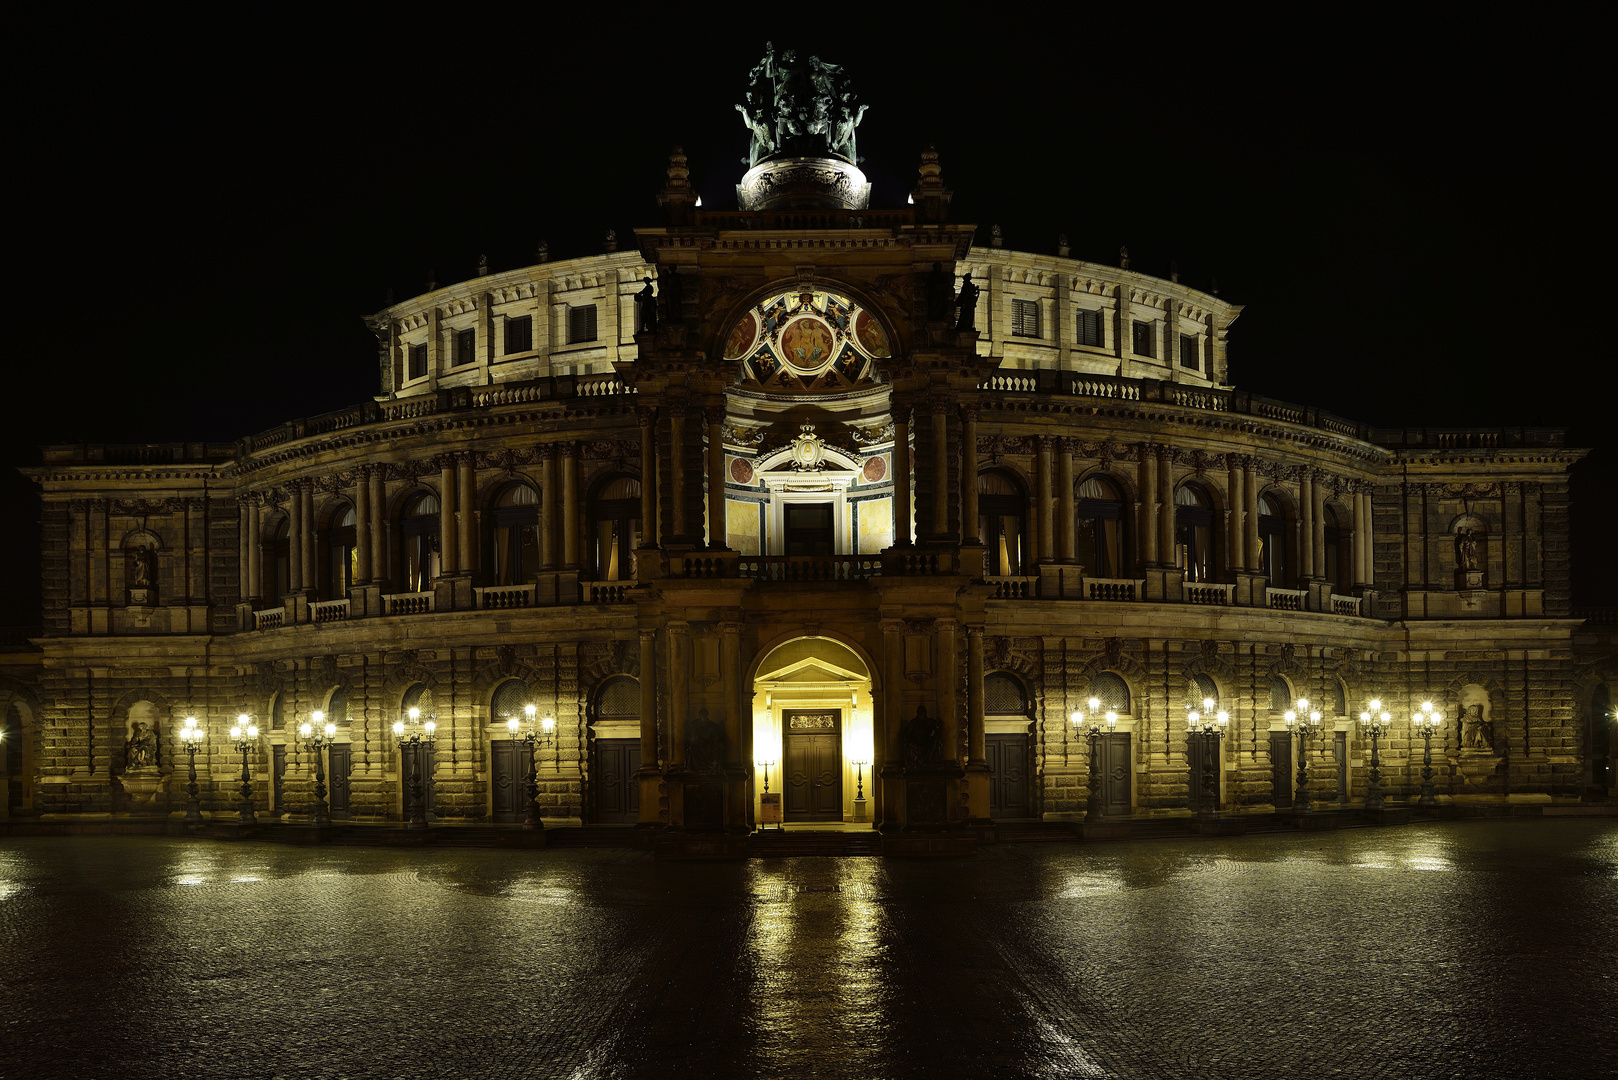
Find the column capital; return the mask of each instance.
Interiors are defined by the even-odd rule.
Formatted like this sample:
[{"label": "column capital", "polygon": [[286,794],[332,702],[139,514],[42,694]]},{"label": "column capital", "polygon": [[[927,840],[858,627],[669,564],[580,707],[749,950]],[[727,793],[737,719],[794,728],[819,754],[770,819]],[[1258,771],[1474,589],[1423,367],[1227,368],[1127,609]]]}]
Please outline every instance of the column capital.
[{"label": "column capital", "polygon": [[646,643],[655,641],[656,630],[648,628],[640,628],[638,632],[641,642]]},{"label": "column capital", "polygon": [[541,443],[535,446],[534,451],[536,461],[543,463],[549,461],[554,460],[557,454],[558,444],[551,442],[546,443]]},{"label": "column capital", "polygon": [[740,636],[744,628],[744,624],[740,621],[723,621],[718,624],[718,631],[723,636]]},{"label": "column capital", "polygon": [[943,617],[934,620],[934,631],[941,633],[947,632],[953,633],[960,628],[961,624],[958,620],[948,617]]},{"label": "column capital", "polygon": [[893,633],[898,634],[905,632],[906,627],[906,621],[897,617],[879,620],[879,629],[885,634]]},{"label": "column capital", "polygon": [[974,423],[978,420],[980,411],[980,406],[974,403],[970,404],[961,404],[960,411],[963,420],[969,423]]},{"label": "column capital", "polygon": [[570,458],[577,458],[579,455],[579,443],[575,440],[564,440],[556,445],[561,457],[565,459]]},{"label": "column capital", "polygon": [[721,406],[707,406],[702,409],[703,421],[710,427],[721,426],[725,420],[726,414],[725,407]]},{"label": "column capital", "polygon": [[690,634],[690,626],[688,622],[682,621],[671,621],[666,626],[666,631],[670,636],[677,637],[688,637]]},{"label": "column capital", "polygon": [[980,623],[969,623],[965,625],[965,629],[969,637],[975,639],[981,639],[984,633],[985,629],[984,625]]},{"label": "column capital", "polygon": [[643,428],[650,428],[655,424],[657,412],[656,406],[637,406],[635,410],[638,424]]},{"label": "column capital", "polygon": [[434,456],[431,460],[434,467],[441,471],[454,469],[456,464],[454,453],[445,453]]}]

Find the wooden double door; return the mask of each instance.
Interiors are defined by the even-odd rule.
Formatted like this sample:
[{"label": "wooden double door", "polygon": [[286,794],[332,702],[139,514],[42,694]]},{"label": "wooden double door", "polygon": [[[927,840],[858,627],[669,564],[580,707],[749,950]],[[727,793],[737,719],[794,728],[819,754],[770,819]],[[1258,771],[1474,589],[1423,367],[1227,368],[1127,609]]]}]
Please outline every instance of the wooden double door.
[{"label": "wooden double door", "polygon": [[990,773],[990,818],[1024,818],[1030,816],[1029,785],[1029,739],[1025,733],[999,733],[986,735],[985,750]]},{"label": "wooden double door", "polygon": [[595,820],[599,823],[636,823],[639,816],[639,786],[636,778],[641,766],[641,748],[639,738],[602,738],[595,741]]},{"label": "wooden double door", "polygon": [[789,822],[818,822],[841,821],[843,813],[842,785],[841,710],[806,709],[802,710],[783,710],[784,745],[782,777],[784,821]]}]

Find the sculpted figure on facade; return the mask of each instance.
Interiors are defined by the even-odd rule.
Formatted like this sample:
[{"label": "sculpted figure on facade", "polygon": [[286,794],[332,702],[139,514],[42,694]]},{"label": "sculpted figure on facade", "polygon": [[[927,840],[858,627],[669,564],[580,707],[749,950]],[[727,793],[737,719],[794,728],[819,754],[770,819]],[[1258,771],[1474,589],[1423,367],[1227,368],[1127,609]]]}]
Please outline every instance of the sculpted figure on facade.
[{"label": "sculpted figure on facade", "polygon": [[938,764],[943,760],[943,751],[941,727],[938,718],[929,716],[925,706],[918,706],[916,715],[903,723],[901,733],[905,763],[912,766]]},{"label": "sculpted figure on facade", "polygon": [[124,746],[126,771],[148,770],[156,767],[156,735],[145,722],[137,721],[132,726],[131,734]]},{"label": "sculpted figure on facade", "polygon": [[1464,527],[1457,532],[1454,540],[1456,567],[1462,571],[1475,571],[1479,570],[1478,561],[1477,541],[1471,527]]},{"label": "sculpted figure on facade", "polygon": [[958,299],[960,312],[957,329],[964,331],[970,331],[975,330],[975,308],[980,292],[979,288],[971,281],[971,274],[969,270],[963,277]]},{"label": "sculpted figure on facade", "polygon": [[710,719],[708,711],[705,707],[699,709],[697,715],[690,723],[687,734],[686,763],[688,768],[697,772],[718,772],[724,765],[726,742],[726,733],[720,725]]},{"label": "sculpted figure on facade", "polygon": [[149,547],[140,547],[129,551],[129,579],[131,588],[145,589],[153,586],[156,576],[155,554]]}]

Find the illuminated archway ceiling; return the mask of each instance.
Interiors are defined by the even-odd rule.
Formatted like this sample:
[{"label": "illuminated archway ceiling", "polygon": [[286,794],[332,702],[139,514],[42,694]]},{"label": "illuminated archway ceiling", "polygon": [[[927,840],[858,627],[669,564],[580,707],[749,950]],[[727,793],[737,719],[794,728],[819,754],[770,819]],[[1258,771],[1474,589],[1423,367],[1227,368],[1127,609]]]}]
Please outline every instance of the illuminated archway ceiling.
[{"label": "illuminated archway ceiling", "polygon": [[769,296],[735,322],[726,337],[724,358],[739,363],[742,382],[791,393],[836,391],[874,382],[873,361],[892,356],[887,332],[876,317],[842,294],[818,290],[799,290]]}]

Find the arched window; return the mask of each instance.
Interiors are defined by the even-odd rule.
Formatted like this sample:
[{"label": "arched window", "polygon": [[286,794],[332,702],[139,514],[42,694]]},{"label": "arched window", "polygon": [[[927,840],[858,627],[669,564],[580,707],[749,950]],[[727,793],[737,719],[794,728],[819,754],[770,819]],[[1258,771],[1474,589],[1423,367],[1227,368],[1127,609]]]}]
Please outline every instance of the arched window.
[{"label": "arched window", "polygon": [[353,505],[343,506],[333,514],[331,527],[328,531],[329,557],[328,561],[327,594],[328,599],[341,599],[347,596],[357,574],[356,520]]},{"label": "arched window", "polygon": [[1270,494],[1262,494],[1259,500],[1259,514],[1258,529],[1260,545],[1259,564],[1271,587],[1280,588],[1286,587],[1287,577],[1286,554],[1286,525],[1284,511],[1278,500]]},{"label": "arched window", "polygon": [[401,522],[402,547],[401,572],[401,586],[404,592],[424,592],[430,589],[432,581],[440,575],[440,556],[439,499],[432,492],[423,492],[411,498],[407,504]]},{"label": "arched window", "polygon": [[1294,700],[1290,684],[1283,677],[1273,676],[1270,682],[1270,710],[1274,712],[1284,712],[1293,708]]},{"label": "arched window", "polygon": [[1028,698],[1021,680],[1006,672],[996,672],[986,676],[984,682],[984,711],[987,715],[1010,716],[1027,716],[1029,707]]},{"label": "arched window", "polygon": [[417,683],[407,689],[401,700],[401,714],[408,714],[409,709],[413,707],[418,709],[422,720],[435,718],[434,701],[432,691],[423,684]]},{"label": "arched window", "polygon": [[985,576],[1021,576],[1025,564],[1026,498],[1017,481],[1004,473],[992,471],[981,474],[977,479],[980,536],[985,549]]},{"label": "arched window", "polygon": [[1340,678],[1334,678],[1328,691],[1332,711],[1331,715],[1340,717],[1348,715],[1347,696],[1346,686]]},{"label": "arched window", "polygon": [[523,680],[513,678],[503,681],[496,689],[491,700],[491,719],[497,724],[511,718],[523,719],[525,715],[525,707],[533,702],[530,689]]},{"label": "arched window", "polygon": [[640,683],[630,676],[619,676],[608,679],[601,687],[597,696],[597,716],[604,718],[621,718],[638,717],[640,712]]},{"label": "arched window", "polygon": [[1217,686],[1212,678],[1204,674],[1199,674],[1188,678],[1185,693],[1185,704],[1188,708],[1193,707],[1199,710],[1204,708],[1204,702],[1209,699],[1214,700],[1216,709],[1219,703],[1219,695]]},{"label": "arched window", "polygon": [[1091,681],[1086,698],[1093,697],[1098,699],[1103,712],[1110,710],[1122,714],[1128,714],[1131,710],[1130,688],[1122,677],[1112,672],[1102,672],[1094,677]]},{"label": "arched window", "polygon": [[1123,494],[1113,482],[1103,477],[1093,476],[1083,481],[1077,488],[1076,554],[1088,577],[1121,577],[1125,573],[1126,521]]},{"label": "arched window", "polygon": [[641,483],[633,478],[621,477],[602,484],[588,506],[587,525],[592,570],[597,581],[627,581],[636,579],[636,550],[639,545],[641,506]]},{"label": "arched window", "polygon": [[541,567],[541,551],[538,525],[539,493],[527,484],[512,483],[503,488],[497,497],[492,516],[492,526],[494,585],[509,585],[524,584],[535,580]]},{"label": "arched window", "polygon": [[1326,504],[1323,508],[1322,524],[1324,540],[1324,565],[1321,569],[1323,576],[1329,583],[1333,592],[1344,592],[1349,583],[1343,580],[1342,569],[1346,562],[1345,555],[1350,540],[1345,536],[1340,517],[1332,506]]},{"label": "arched window", "polygon": [[1212,548],[1212,500],[1202,487],[1194,483],[1185,483],[1175,493],[1176,565],[1185,572],[1187,582],[1211,582],[1213,569]]},{"label": "arched window", "polygon": [[279,521],[273,525],[267,555],[272,567],[264,582],[266,594],[263,599],[270,606],[281,604],[290,589],[290,520],[283,514]]},{"label": "arched window", "polygon": [[346,691],[340,687],[332,691],[325,710],[325,717],[326,721],[340,726],[348,724],[348,701]]}]

